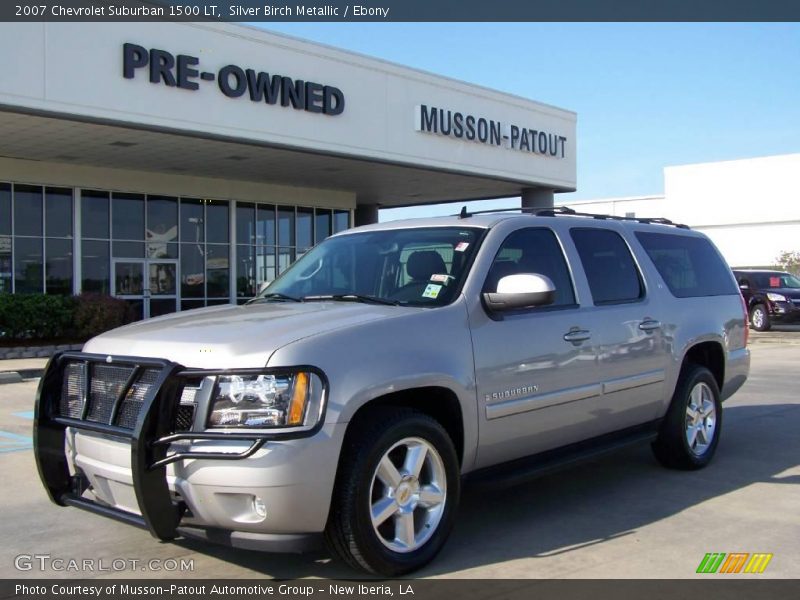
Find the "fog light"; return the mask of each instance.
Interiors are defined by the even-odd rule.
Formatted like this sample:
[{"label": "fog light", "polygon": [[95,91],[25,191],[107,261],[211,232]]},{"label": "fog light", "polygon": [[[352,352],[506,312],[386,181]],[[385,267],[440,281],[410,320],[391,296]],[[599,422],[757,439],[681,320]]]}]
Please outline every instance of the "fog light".
[{"label": "fog light", "polygon": [[267,511],[266,506],[260,497],[255,496],[253,499],[253,510],[260,518],[264,519],[267,515]]}]

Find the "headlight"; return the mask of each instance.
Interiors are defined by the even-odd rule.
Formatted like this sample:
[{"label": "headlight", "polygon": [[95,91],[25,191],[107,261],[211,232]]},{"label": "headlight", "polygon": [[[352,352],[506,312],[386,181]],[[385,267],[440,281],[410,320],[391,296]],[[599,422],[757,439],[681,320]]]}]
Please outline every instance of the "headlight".
[{"label": "headlight", "polygon": [[268,428],[295,428],[310,429],[316,425],[320,417],[322,401],[322,382],[318,375],[308,372],[300,372],[281,374],[240,374],[220,375],[217,380],[208,423],[210,427],[220,428],[233,427]]},{"label": "headlight", "polygon": [[777,302],[786,302],[787,300],[785,296],[780,294],[774,293],[766,293],[767,297],[770,301]]}]

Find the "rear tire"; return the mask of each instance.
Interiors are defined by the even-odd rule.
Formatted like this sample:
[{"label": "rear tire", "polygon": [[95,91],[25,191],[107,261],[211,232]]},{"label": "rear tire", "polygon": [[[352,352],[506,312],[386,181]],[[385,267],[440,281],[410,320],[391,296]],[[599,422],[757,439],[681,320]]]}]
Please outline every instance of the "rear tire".
[{"label": "rear tire", "polygon": [[452,441],[440,423],[427,415],[408,409],[386,407],[376,410],[350,425],[357,428],[347,435],[340,464],[325,536],[331,550],[352,567],[388,577],[395,577],[419,569],[433,559],[443,546],[452,528],[460,494],[460,471],[458,458]]},{"label": "rear tire", "polygon": [[750,324],[755,331],[767,331],[771,329],[771,324],[768,310],[764,304],[755,304],[750,312]]},{"label": "rear tire", "polygon": [[669,468],[685,470],[695,470],[705,467],[712,459],[718,445],[722,427],[722,409],[718,386],[713,374],[706,368],[692,363],[683,367],[669,408],[663,422],[657,439],[652,445],[653,452],[661,464]]}]

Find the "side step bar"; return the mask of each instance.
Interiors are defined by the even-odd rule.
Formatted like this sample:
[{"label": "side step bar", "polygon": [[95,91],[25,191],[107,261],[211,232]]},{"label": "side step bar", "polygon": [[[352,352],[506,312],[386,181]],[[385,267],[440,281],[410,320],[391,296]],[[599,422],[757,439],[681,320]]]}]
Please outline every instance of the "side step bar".
[{"label": "side step bar", "polygon": [[510,487],[521,484],[554,472],[571,467],[588,459],[595,458],[644,442],[652,441],[657,437],[661,419],[642,425],[607,434],[550,451],[545,452],[498,465],[484,468],[467,474],[464,478],[464,484],[478,488],[489,487]]}]

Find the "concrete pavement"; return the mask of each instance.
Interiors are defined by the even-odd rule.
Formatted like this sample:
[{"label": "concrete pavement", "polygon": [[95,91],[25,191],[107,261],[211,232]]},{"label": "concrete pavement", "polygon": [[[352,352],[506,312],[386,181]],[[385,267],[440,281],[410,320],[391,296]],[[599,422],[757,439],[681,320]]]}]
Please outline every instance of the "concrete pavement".
[{"label": "concrete pavement", "polygon": [[[795,371],[800,359],[800,346],[780,344],[755,344],[752,348],[752,374],[744,388],[725,404],[721,441],[715,461],[707,469],[690,473],[664,470],[655,462],[647,446],[634,448],[513,488],[492,492],[466,490],[454,532],[440,556],[417,576],[452,578],[800,578],[800,495],[800,395]],[[360,576],[323,552],[306,555],[269,555],[186,541],[159,544],[146,532],[74,509],[60,508],[50,503],[38,480],[30,446],[31,414],[36,383],[32,381],[0,387],[0,428],[7,437],[0,437],[0,472],[6,492],[0,495],[0,538],[7,542],[0,547],[0,577],[144,577],[221,578],[266,577],[286,578],[319,577],[349,578]],[[14,566],[15,556],[39,553],[64,558],[111,560],[117,558],[140,560],[179,558],[193,560],[193,572],[125,570],[119,573],[18,571]],[[698,575],[694,573],[706,552],[767,552],[775,555],[762,575]]]}]

